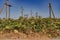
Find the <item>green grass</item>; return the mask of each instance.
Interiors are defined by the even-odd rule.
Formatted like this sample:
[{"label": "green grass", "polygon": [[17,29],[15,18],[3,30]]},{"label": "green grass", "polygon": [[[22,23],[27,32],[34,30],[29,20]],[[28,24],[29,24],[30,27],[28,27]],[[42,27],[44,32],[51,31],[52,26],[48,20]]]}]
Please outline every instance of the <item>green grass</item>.
[{"label": "green grass", "polygon": [[20,18],[15,20],[10,18],[10,19],[5,20],[7,19],[0,19],[0,31],[5,31],[8,30],[6,31],[10,30],[9,31],[13,30],[11,31],[18,30],[18,32],[22,32],[27,34],[31,32],[29,31],[35,32],[33,33],[37,32],[35,33],[43,32],[41,33],[46,34],[50,35],[50,33],[52,37],[60,36],[60,32],[59,34],[60,30],[60,19],[59,18],[53,19],[55,18],[45,18],[37,17],[39,18],[31,17],[29,18],[21,17]]}]

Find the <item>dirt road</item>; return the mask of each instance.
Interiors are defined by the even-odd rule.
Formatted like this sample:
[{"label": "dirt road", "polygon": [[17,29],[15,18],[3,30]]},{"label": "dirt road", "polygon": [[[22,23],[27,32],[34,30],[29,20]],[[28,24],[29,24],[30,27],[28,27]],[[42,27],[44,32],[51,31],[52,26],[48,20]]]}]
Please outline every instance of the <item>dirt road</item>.
[{"label": "dirt road", "polygon": [[58,39],[53,39],[49,38],[45,35],[41,35],[37,34],[38,33],[28,35],[21,33],[18,34],[14,33],[3,33],[5,34],[0,34],[0,40],[60,40]]}]

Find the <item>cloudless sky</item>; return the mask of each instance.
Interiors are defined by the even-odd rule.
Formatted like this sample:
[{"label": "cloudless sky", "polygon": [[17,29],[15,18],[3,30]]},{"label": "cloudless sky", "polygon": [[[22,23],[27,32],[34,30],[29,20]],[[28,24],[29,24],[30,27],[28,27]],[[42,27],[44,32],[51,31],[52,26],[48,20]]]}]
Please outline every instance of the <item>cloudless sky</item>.
[{"label": "cloudless sky", "polygon": [[[52,4],[53,9],[54,13],[57,18],[60,18],[60,0],[9,0],[9,4],[13,5],[12,6],[10,12],[11,19],[12,18],[19,18],[21,15],[21,6],[25,7],[24,8],[24,14],[28,14],[26,15],[30,16],[30,12],[32,9],[33,13],[33,16],[35,16],[35,13],[38,12],[38,15],[44,17],[49,17],[49,12],[48,3],[51,2]],[[2,13],[1,15],[0,13],[0,18],[4,18],[6,15],[6,8],[5,8]],[[1,10],[3,6],[6,1],[7,0],[0,0],[0,10]]]}]

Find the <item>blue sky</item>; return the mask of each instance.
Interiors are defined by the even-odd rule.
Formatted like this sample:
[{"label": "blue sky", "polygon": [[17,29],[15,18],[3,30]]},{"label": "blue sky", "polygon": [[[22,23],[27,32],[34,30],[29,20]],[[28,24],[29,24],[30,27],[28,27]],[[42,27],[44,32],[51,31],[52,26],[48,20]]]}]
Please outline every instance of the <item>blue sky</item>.
[{"label": "blue sky", "polygon": [[[32,9],[33,13],[33,16],[35,16],[35,13],[38,12],[38,15],[44,17],[49,17],[49,12],[48,3],[51,2],[52,4],[54,13],[56,17],[60,18],[60,0],[9,0],[9,4],[11,4],[12,5],[10,13],[11,18],[19,18],[20,15],[21,17],[21,6],[25,7],[24,8],[24,14],[28,14],[28,16],[30,16],[30,12]],[[1,10],[3,6],[6,1],[7,0],[0,0],[0,10]],[[0,18],[4,18],[6,13],[6,9],[4,9],[2,13],[1,15],[0,13]]]}]

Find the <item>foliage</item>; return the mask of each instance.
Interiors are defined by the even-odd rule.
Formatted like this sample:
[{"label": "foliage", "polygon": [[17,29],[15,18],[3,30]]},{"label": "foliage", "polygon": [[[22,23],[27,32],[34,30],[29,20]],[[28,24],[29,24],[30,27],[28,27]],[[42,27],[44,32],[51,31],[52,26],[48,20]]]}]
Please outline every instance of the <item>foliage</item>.
[{"label": "foliage", "polygon": [[[45,34],[48,34],[49,36],[53,36],[54,35],[54,36],[57,35],[57,36],[60,36],[60,33],[57,32],[60,32],[60,19],[59,18],[57,18],[54,20],[53,18],[50,19],[50,18],[41,18],[41,17],[35,18],[35,17],[25,18],[25,17],[20,17],[19,19],[12,19],[11,18],[6,20],[6,19],[0,19],[0,31],[6,31],[6,30],[10,30],[11,31],[11,30],[15,32],[16,31],[18,33],[18,32],[23,32],[23,33],[30,33],[30,31],[33,31],[33,32],[41,32]],[[56,21],[55,20],[56,20]],[[56,34],[55,34],[56,33]]]}]

